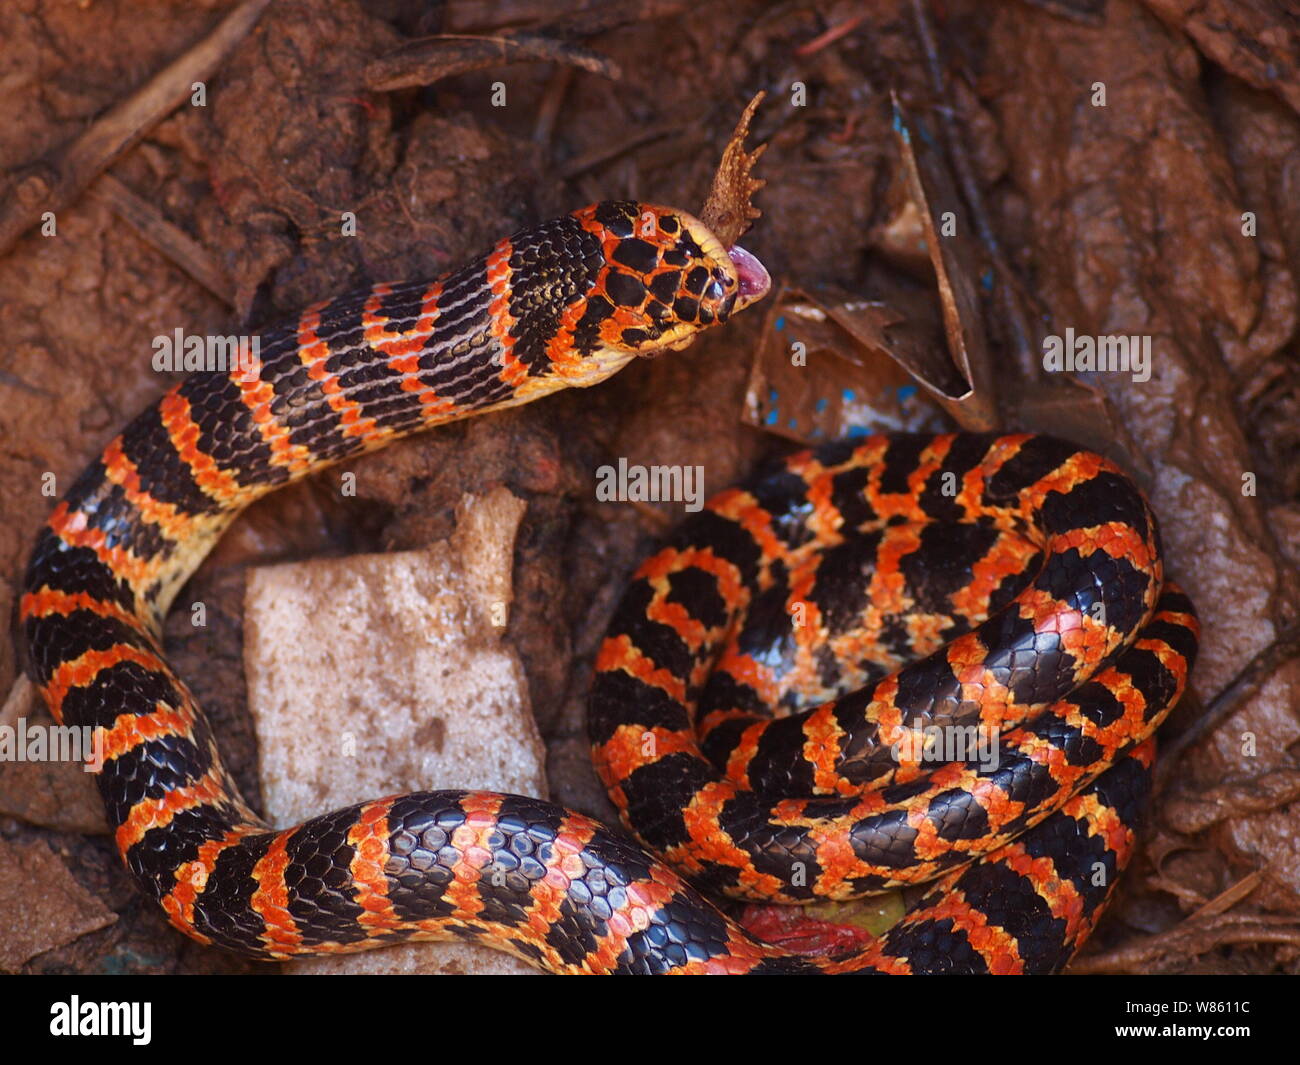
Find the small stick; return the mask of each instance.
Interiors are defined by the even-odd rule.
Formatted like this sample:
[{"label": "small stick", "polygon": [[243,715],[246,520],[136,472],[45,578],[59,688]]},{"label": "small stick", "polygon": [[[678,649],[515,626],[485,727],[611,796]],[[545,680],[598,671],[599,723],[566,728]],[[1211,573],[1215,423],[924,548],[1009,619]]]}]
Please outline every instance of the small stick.
[{"label": "small stick", "polygon": [[621,3],[609,3],[534,26],[502,29],[489,33],[446,33],[406,42],[370,63],[363,74],[367,88],[377,92],[427,85],[453,75],[517,62],[546,61],[583,69],[614,80],[621,78],[621,69],[613,60],[576,43],[577,39],[593,36],[631,23],[678,14],[687,6],[679,0],[631,0]]},{"label": "small stick", "polygon": [[682,128],[680,122],[673,121],[643,128],[620,140],[611,144],[603,144],[588,152],[574,158],[560,168],[560,176],[565,180],[571,180],[587,171],[642,145],[675,133]]},{"label": "small stick", "polygon": [[619,66],[613,61],[583,46],[530,32],[504,31],[494,36],[444,35],[411,42],[368,64],[364,73],[364,82],[368,90],[382,92],[432,84],[446,77],[517,62],[542,61],[566,64],[615,80],[622,76]]},{"label": "small stick", "polygon": [[[975,229],[1001,282],[1000,293],[1004,307],[1004,323],[1013,336],[1013,346],[1025,380],[1036,380],[1038,369],[1032,346],[1035,342],[1035,334],[1023,305],[1025,297],[1020,281],[1004,255],[999,238],[993,229],[972,161],[960,134],[952,107],[947,105],[934,109],[944,130],[950,160],[962,194],[970,209]],[[912,10],[932,90],[941,101],[950,98],[945,64],[940,56],[936,35],[925,0],[912,0]]]},{"label": "small stick", "polygon": [[549,80],[537,110],[532,139],[535,144],[546,148],[550,143],[561,107],[574,75],[574,68],[570,66],[559,66]]},{"label": "small stick", "polygon": [[166,219],[154,206],[138,196],[112,174],[105,172],[92,187],[92,194],[102,199],[144,240],[230,307],[235,306],[234,287],[229,278],[203,247]]},{"label": "small stick", "polygon": [[1292,916],[1222,914],[1208,918],[1190,919],[1164,932],[1136,938],[1108,952],[1092,955],[1071,963],[1066,972],[1072,975],[1111,972],[1149,971],[1152,965],[1167,957],[1176,956],[1188,960],[1225,945],[1277,943],[1293,946],[1300,945],[1300,928]]},{"label": "small stick", "polygon": [[1252,659],[1209,703],[1202,714],[1190,727],[1167,743],[1162,743],[1156,776],[1155,790],[1158,794],[1167,783],[1175,765],[1186,750],[1213,732],[1225,721],[1251,696],[1255,694],[1280,666],[1300,653],[1300,628],[1294,628],[1284,632]]},{"label": "small stick", "polygon": [[868,16],[868,12],[862,12],[848,18],[827,30],[815,38],[798,47],[795,51],[795,55],[799,58],[807,58],[855,30]]}]

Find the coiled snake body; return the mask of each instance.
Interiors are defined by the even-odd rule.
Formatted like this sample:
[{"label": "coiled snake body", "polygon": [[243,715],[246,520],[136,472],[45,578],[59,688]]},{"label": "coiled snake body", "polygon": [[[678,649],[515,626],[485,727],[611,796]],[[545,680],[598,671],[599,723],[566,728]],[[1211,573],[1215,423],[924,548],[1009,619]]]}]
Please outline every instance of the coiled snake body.
[{"label": "coiled snake body", "polygon": [[[246,806],[221,763],[207,721],[161,652],[161,620],[175,594],[228,523],[253,499],[307,473],[420,429],[605,379],[636,355],[680,346],[767,293],[763,267],[682,211],[619,201],[592,206],[502,240],[487,256],[433,282],[381,285],[322,303],[262,338],[260,366],[190,377],[133,421],[77,480],[40,533],[18,611],[27,667],[58,721],[99,729],[105,760],[97,782],[126,868],[177,928],[200,941],[261,960],[359,950],[404,939],[470,938],[557,972],[1047,972],[1061,968],[1091,929],[1130,853],[1153,754],[1152,733],[1184,690],[1198,633],[1191,603],[1164,580],[1155,524],[1139,491],[1108,461],[1046,436],[881,436],[804,453],[715,499],[633,578],[599,654],[588,722],[597,768],[628,828],[680,873],[615,831],[543,800],[483,792],[431,791],[380,799],[274,831]],[[831,958],[798,957],[751,937],[685,881],[709,892],[783,902],[849,898],[897,885],[936,882],[897,926],[869,947]],[[929,741],[951,735],[989,737],[985,747],[936,763]]]}]

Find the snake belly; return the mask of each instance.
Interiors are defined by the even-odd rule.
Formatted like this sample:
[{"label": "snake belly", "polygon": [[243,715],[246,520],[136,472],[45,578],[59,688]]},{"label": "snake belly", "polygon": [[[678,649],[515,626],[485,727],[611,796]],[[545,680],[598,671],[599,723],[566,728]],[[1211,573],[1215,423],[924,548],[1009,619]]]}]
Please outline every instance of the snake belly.
[{"label": "snake belly", "polygon": [[[620,201],[597,204],[503,239],[484,257],[433,281],[379,285],[320,303],[263,336],[257,364],[186,379],[128,425],[74,483],[40,533],[23,582],[18,632],[26,668],[59,723],[95,728],[104,761],[96,779],[117,847],[132,878],[178,929],[202,943],[261,960],[357,951],[405,940],[460,938],[493,946],[553,972],[1051,972],[1063,966],[1091,929],[1131,852],[1154,753],[1151,735],[1184,690],[1198,634],[1192,604],[1163,578],[1155,524],[1139,491],[1110,462],[1048,437],[878,437],[800,455],[714,500],[633,578],[598,657],[589,721],[596,766],[628,828],[672,867],[621,833],[544,800],[486,792],[428,791],[365,802],[276,831],[249,809],[222,764],[208,721],[161,649],[161,622],[177,592],[230,522],[251,502],[285,483],[418,430],[603,380],[636,356],[682,346],[767,293],[766,271],[741,248],[725,249],[698,219],[672,208]],[[753,938],[686,881],[712,892],[784,902],[851,897],[901,884],[934,883],[897,926],[866,949],[821,959],[794,955]],[[910,739],[930,728],[989,729],[998,757],[934,764]],[[781,686],[780,659],[797,681]]]}]

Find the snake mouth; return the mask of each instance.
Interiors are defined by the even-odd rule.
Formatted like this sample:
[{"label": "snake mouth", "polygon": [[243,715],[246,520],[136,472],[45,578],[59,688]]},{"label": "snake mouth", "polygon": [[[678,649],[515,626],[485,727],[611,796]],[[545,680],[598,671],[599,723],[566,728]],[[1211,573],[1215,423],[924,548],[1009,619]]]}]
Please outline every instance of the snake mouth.
[{"label": "snake mouth", "polygon": [[756,257],[738,245],[734,245],[726,251],[736,270],[739,286],[737,297],[737,308],[747,306],[761,299],[771,290],[771,279],[767,270]]}]

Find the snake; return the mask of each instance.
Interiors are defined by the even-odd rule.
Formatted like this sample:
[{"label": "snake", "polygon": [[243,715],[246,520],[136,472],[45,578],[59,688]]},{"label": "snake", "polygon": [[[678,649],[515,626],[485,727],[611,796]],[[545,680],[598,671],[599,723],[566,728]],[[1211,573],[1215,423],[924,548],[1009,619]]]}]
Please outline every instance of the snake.
[{"label": "snake", "polygon": [[[24,666],[58,723],[93,729],[101,761],[95,778],[117,849],[132,880],[177,929],[201,943],[260,961],[357,951],[407,940],[457,939],[489,945],[552,973],[1047,973],[1061,970],[1093,929],[1132,854],[1152,778],[1154,732],[1184,691],[1198,644],[1195,608],[1164,572],[1156,521],[1140,489],[1110,460],[1048,435],[878,434],[798,452],[714,497],[632,575],[596,656],[587,723],[595,767],[624,823],[621,830],[542,799],[484,791],[432,790],[374,799],[276,830],[248,805],[222,762],[210,723],[164,653],[161,626],[174,597],[224,530],[250,502],[290,482],[414,432],[604,380],[635,358],[684,347],[769,293],[764,265],[684,210],[609,200],[520,231],[462,267],[431,280],[380,284],[322,301],[261,336],[256,362],[186,377],[126,426],[67,490],[38,534],[19,597],[17,633]],[[850,899],[901,887],[913,901],[899,922],[869,942],[807,954],[761,938],[735,918],[735,898],[781,905]]]}]

